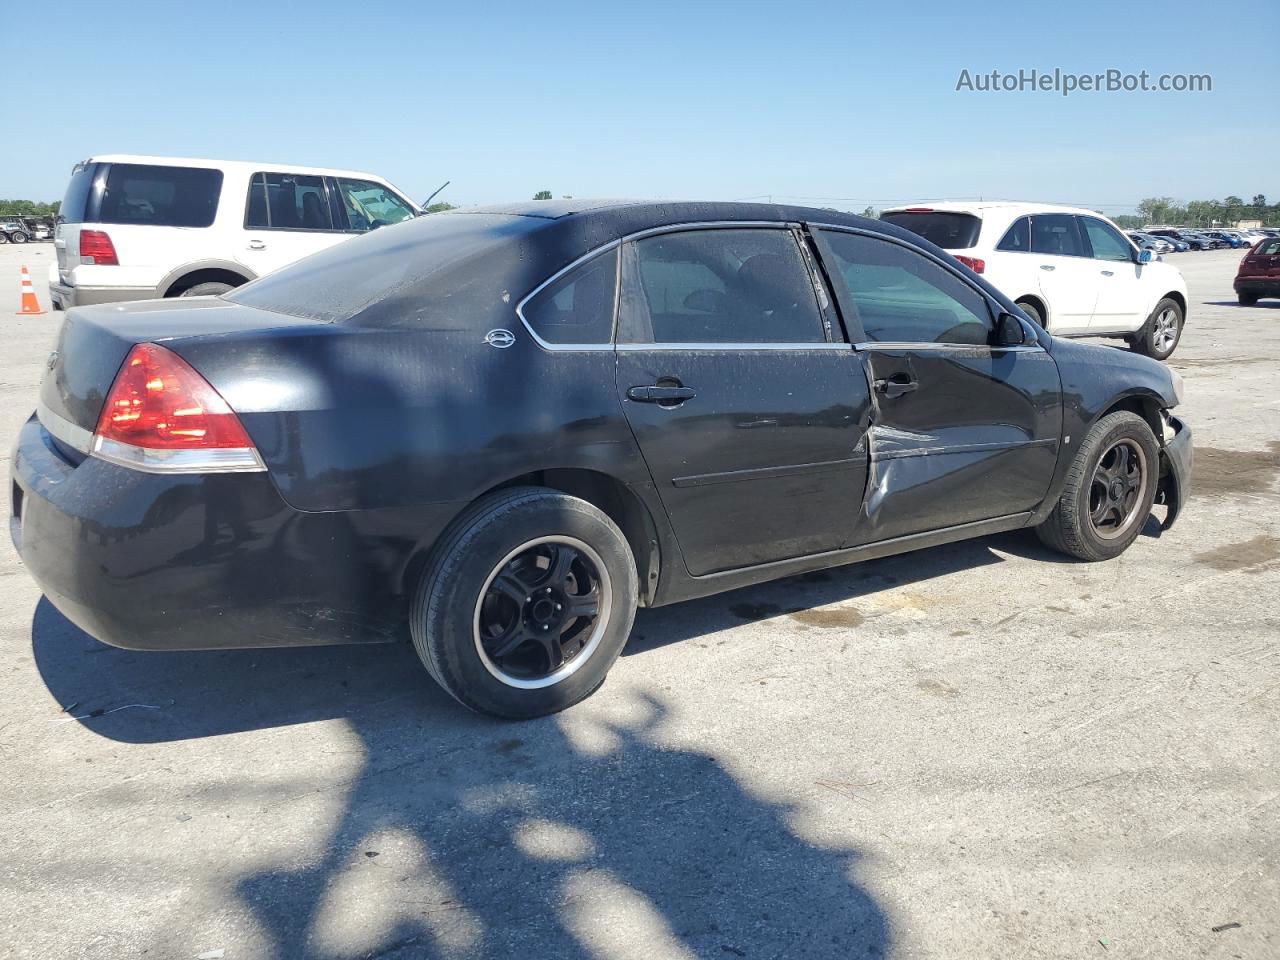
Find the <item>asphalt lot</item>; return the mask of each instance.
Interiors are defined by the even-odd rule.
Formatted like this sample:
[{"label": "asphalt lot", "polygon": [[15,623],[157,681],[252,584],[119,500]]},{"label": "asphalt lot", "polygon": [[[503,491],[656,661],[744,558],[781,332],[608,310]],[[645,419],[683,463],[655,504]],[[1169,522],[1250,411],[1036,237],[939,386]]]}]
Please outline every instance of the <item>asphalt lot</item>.
[{"label": "asphalt lot", "polygon": [[[1195,496],[1173,531],[1148,530],[1122,558],[1098,566],[1063,561],[1028,534],[1003,535],[832,571],[639,614],[632,640],[604,688],[585,704],[552,719],[509,725],[468,714],[432,685],[408,648],[304,649],[143,655],[105,647],[73,628],[42,598],[5,537],[0,538],[0,670],[0,956],[29,958],[492,957],[548,958],[1045,957],[1276,958],[1280,947],[1280,300],[1241,309],[1230,290],[1239,251],[1170,255],[1191,286],[1191,319],[1172,365],[1185,377],[1197,451]],[[0,452],[5,470],[17,427],[29,414],[60,315],[17,318],[19,263],[30,266],[44,308],[51,244],[0,248]]]}]

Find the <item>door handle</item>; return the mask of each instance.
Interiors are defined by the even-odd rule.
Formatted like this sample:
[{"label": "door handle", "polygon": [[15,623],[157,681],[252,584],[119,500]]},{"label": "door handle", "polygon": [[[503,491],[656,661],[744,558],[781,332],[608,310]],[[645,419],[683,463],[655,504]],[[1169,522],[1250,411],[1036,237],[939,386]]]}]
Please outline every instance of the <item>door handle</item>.
[{"label": "door handle", "polygon": [[266,248],[265,243],[260,240],[254,239],[249,241],[248,245],[248,249],[253,250],[262,250]]},{"label": "door handle", "polygon": [[1053,271],[1057,268],[1053,265],[1045,264],[1041,264],[1040,267],[1041,270],[1049,271]]},{"label": "door handle", "polygon": [[874,386],[877,393],[888,399],[894,399],[918,389],[919,385],[918,381],[911,379],[904,374],[897,374],[887,379],[878,379],[874,381]]},{"label": "door handle", "polygon": [[1110,277],[1114,275],[1113,271],[1108,270],[1104,270],[1100,272],[1103,276]]},{"label": "door handle", "polygon": [[696,396],[696,392],[693,388],[682,386],[655,385],[635,386],[628,389],[627,394],[628,398],[637,402],[665,403],[670,404],[683,402]]}]

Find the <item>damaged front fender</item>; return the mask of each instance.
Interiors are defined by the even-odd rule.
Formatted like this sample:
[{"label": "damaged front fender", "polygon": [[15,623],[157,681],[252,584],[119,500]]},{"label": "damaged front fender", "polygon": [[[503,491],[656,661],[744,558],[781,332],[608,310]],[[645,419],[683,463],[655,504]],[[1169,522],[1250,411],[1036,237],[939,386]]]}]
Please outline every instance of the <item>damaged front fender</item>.
[{"label": "damaged front fender", "polygon": [[1173,525],[1190,494],[1193,462],[1193,449],[1190,428],[1182,421],[1164,412],[1164,427],[1160,459],[1160,473],[1155,501],[1168,509],[1161,529],[1166,530]]}]

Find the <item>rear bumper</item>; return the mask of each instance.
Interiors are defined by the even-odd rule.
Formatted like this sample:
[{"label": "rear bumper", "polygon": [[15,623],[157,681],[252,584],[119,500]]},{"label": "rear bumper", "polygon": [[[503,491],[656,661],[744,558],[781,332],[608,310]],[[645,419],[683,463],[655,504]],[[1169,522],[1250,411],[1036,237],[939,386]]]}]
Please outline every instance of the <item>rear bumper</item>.
[{"label": "rear bumper", "polygon": [[1161,451],[1161,472],[1156,501],[1167,506],[1167,516],[1161,528],[1169,529],[1180,514],[1191,491],[1193,463],[1193,448],[1190,428],[1176,417],[1168,416],[1168,424],[1165,441]]},{"label": "rear bumper", "polygon": [[285,504],[266,473],[162,476],[140,472],[92,457],[73,464],[34,416],[21,429],[12,460],[10,533],[20,556],[48,598],[68,619],[99,640],[130,649],[191,649],[394,641],[404,638],[408,612],[405,570],[423,542],[404,535],[406,517],[379,516],[379,510],[307,514]]},{"label": "rear bumper", "polygon": [[1280,295],[1280,277],[1257,277],[1247,276],[1245,277],[1237,277],[1233,282],[1233,287],[1237,293],[1254,293],[1259,295],[1272,296]]},{"label": "rear bumper", "polygon": [[155,287],[129,287],[75,286],[59,281],[49,283],[50,296],[64,310],[80,306],[158,298],[158,293]]}]

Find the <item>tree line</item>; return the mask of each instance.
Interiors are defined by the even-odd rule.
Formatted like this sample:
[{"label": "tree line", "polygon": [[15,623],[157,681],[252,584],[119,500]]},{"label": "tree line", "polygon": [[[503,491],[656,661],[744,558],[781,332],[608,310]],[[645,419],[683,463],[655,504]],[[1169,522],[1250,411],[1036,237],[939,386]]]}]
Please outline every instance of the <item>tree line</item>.
[{"label": "tree line", "polygon": [[50,203],[38,202],[27,200],[0,200],[0,216],[56,216],[60,206],[60,201]]},{"label": "tree line", "polygon": [[1269,204],[1264,194],[1257,194],[1249,202],[1237,196],[1228,196],[1222,200],[1195,200],[1183,204],[1170,197],[1147,197],[1138,203],[1136,216],[1118,216],[1113,218],[1121,227],[1132,228],[1156,224],[1185,225],[1198,227],[1233,226],[1240,220],[1260,220],[1266,226],[1280,225],[1280,202]]}]

